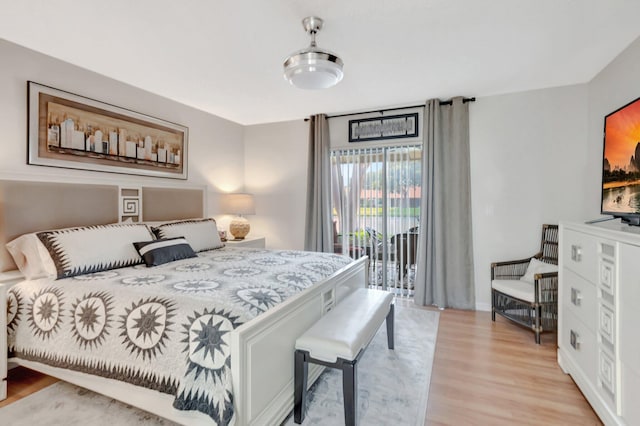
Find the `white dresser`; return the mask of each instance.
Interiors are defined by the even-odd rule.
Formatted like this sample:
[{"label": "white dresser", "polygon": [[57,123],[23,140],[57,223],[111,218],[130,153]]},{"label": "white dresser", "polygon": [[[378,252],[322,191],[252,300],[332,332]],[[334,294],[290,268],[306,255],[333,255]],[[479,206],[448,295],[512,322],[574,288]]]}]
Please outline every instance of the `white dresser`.
[{"label": "white dresser", "polygon": [[559,277],[558,362],[562,369],[572,377],[603,422],[608,425],[640,425],[640,228],[621,224],[618,220],[593,225],[560,223]]}]

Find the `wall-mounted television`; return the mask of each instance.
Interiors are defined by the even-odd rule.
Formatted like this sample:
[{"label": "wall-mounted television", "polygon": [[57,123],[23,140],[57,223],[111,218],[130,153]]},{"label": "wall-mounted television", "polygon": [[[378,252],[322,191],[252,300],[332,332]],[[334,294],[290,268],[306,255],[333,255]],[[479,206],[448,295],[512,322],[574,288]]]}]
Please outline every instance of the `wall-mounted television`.
[{"label": "wall-mounted television", "polygon": [[607,214],[622,218],[623,222],[635,225],[640,225],[640,97],[624,106],[608,114],[604,120],[604,136],[601,209],[602,214]]}]

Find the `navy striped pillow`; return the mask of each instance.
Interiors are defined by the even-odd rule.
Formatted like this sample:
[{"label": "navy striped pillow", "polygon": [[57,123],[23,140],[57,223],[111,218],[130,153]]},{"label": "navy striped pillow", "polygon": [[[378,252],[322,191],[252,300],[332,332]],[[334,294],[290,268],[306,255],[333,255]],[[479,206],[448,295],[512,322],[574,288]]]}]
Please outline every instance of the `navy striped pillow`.
[{"label": "navy striped pillow", "polygon": [[188,243],[184,237],[178,237],[142,242],[138,242],[132,243],[144,261],[147,266],[156,266],[178,260],[197,257],[196,253]]}]

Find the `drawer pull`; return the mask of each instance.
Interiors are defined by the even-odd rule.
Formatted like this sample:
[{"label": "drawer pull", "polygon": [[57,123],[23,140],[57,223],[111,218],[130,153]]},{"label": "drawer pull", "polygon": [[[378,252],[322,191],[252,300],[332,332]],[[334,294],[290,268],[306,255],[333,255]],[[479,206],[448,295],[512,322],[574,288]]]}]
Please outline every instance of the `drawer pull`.
[{"label": "drawer pull", "polygon": [[580,291],[572,287],[571,290],[571,303],[575,305],[576,306],[581,306],[582,297]]},{"label": "drawer pull", "polygon": [[576,350],[580,350],[580,345],[579,336],[575,331],[571,330],[570,333],[570,343],[572,347]]},{"label": "drawer pull", "polygon": [[576,262],[580,262],[582,258],[582,249],[581,247],[576,245],[572,245],[571,248],[571,259]]}]

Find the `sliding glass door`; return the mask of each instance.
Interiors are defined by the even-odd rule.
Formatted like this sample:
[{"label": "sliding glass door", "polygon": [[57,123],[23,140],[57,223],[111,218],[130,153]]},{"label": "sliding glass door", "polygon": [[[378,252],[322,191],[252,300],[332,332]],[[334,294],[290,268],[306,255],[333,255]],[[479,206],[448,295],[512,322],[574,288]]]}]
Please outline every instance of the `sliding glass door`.
[{"label": "sliding glass door", "polygon": [[411,295],[413,291],[413,279],[415,275],[418,221],[420,216],[422,145],[405,145],[335,150],[331,152],[332,175],[332,212],[334,224],[335,251],[357,258],[366,255],[370,257],[370,285],[393,290],[400,294]]}]

